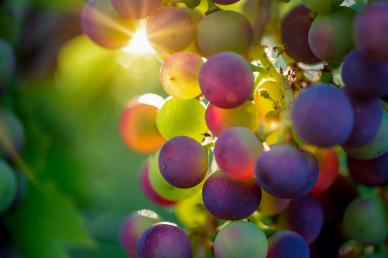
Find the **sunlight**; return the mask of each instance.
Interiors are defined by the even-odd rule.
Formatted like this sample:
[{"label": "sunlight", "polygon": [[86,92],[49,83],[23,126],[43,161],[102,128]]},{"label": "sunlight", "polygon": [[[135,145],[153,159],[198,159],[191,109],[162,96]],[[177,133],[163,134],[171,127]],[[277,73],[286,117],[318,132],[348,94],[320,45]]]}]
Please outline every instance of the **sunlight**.
[{"label": "sunlight", "polygon": [[145,28],[140,28],[139,30],[134,33],[131,40],[127,46],[123,48],[123,51],[128,54],[139,54],[152,53],[154,52],[153,48],[148,40],[146,33]]}]

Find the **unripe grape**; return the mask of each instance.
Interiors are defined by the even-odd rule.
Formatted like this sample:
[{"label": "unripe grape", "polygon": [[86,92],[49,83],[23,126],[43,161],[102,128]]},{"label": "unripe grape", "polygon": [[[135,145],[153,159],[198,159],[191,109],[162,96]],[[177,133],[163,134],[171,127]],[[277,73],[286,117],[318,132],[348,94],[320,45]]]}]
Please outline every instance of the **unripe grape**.
[{"label": "unripe grape", "polygon": [[1,214],[8,209],[14,200],[16,196],[17,192],[17,181],[16,177],[14,173],[7,163],[4,161],[0,160],[0,214]]},{"label": "unripe grape", "polygon": [[115,9],[123,18],[130,19],[141,19],[149,16],[153,14],[161,4],[161,0],[111,0],[112,4]]},{"label": "unripe grape", "polygon": [[344,1],[342,0],[302,0],[302,3],[308,8],[313,11],[321,13],[326,13],[332,11],[334,7],[338,6]]}]

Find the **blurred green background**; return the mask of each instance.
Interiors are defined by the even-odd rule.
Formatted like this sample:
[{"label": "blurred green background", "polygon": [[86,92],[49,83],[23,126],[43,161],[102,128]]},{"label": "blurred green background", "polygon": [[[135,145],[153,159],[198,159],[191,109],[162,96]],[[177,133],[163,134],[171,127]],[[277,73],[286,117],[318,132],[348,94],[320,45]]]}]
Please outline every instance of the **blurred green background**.
[{"label": "blurred green background", "polygon": [[80,0],[0,0],[0,37],[12,43],[17,53],[17,75],[1,99],[1,108],[11,109],[22,120],[26,135],[26,144],[21,154],[21,159],[18,165],[29,177],[28,192],[25,199],[4,216],[3,221],[11,235],[12,246],[26,258],[59,258],[72,257],[87,258],[126,257],[117,240],[118,230],[123,219],[132,211],[144,208],[154,209],[166,220],[175,220],[171,212],[157,207],[148,201],[141,192],[138,181],[138,171],[146,157],[130,150],[120,138],[118,125],[121,113],[126,104],[133,96],[148,92],[162,93],[158,77],[160,63],[154,56],[146,55],[139,56],[104,50],[93,43],[81,33],[79,18],[84,2]]}]

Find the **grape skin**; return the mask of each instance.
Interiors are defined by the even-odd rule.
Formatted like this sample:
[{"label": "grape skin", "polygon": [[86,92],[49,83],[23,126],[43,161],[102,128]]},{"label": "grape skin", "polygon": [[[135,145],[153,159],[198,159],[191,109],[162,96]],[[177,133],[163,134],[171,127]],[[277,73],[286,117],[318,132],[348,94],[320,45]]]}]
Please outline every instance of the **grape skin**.
[{"label": "grape skin", "polygon": [[0,66],[0,94],[2,94],[3,93],[10,82],[15,72],[16,64],[16,57],[13,49],[11,45],[7,42],[1,38],[0,39],[0,61],[1,59]]},{"label": "grape skin", "polygon": [[310,258],[308,245],[306,242],[301,236],[296,233],[289,231],[281,231],[276,233],[270,237],[269,242],[269,250],[267,258]]},{"label": "grape skin", "polygon": [[161,0],[111,0],[112,4],[115,9],[123,18],[130,19],[137,19],[135,20],[141,19],[147,17],[151,15],[157,10],[161,3]]},{"label": "grape skin", "polygon": [[0,160],[0,197],[1,195],[0,202],[0,214],[1,214],[7,210],[10,206],[15,198],[17,193],[17,179],[14,173],[14,172],[8,164],[4,161]]},{"label": "grape skin", "polygon": [[15,160],[15,155],[21,152],[25,144],[25,131],[23,125],[18,117],[11,111],[3,108],[0,112],[0,135],[4,144],[0,144],[0,158],[6,158],[10,160]]},{"label": "grape skin", "polygon": [[285,210],[290,202],[290,200],[273,196],[265,191],[263,189],[262,192],[262,197],[260,205],[258,210],[260,214],[261,214],[265,216],[272,216],[277,215]]},{"label": "grape skin", "polygon": [[312,190],[312,193],[316,193],[323,192],[329,188],[339,174],[339,160],[337,154],[334,150],[330,149],[319,149],[313,153],[317,157],[319,165],[319,176],[317,181]]},{"label": "grape skin", "polygon": [[335,7],[340,5],[343,1],[344,0],[302,0],[302,3],[311,10],[317,12],[321,13],[325,13],[329,12]]}]

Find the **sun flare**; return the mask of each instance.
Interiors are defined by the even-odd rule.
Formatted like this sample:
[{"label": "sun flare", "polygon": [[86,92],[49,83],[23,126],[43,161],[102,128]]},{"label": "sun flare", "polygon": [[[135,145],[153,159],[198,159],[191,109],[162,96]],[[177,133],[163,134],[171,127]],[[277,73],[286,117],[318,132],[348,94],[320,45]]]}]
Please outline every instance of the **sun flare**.
[{"label": "sun flare", "polygon": [[136,31],[133,35],[131,40],[127,46],[123,48],[123,52],[130,54],[138,54],[153,53],[153,48],[148,40],[145,28],[140,28],[140,29]]}]

